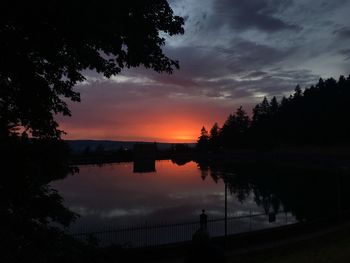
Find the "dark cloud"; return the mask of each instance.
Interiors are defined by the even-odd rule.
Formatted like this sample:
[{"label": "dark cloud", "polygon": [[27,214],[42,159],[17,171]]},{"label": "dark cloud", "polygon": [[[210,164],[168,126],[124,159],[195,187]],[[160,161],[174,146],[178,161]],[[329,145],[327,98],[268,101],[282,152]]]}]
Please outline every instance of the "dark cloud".
[{"label": "dark cloud", "polygon": [[243,78],[245,78],[249,79],[250,78],[254,78],[264,76],[268,74],[268,73],[261,71],[256,71],[252,72],[248,74]]},{"label": "dark cloud", "polygon": [[350,27],[343,27],[339,29],[333,31],[333,35],[334,34],[340,38],[345,39],[350,39]]},{"label": "dark cloud", "polygon": [[348,49],[343,49],[339,51],[339,54],[343,55],[345,60],[350,60],[350,48]]},{"label": "dark cloud", "polygon": [[319,75],[314,74],[309,70],[284,70],[280,68],[273,68],[268,73],[262,74],[262,72],[253,72],[250,74],[245,75],[241,77],[237,76],[236,77],[219,79],[218,81],[202,80],[200,85],[203,87],[211,87],[205,89],[206,91],[205,95],[212,97],[223,97],[234,100],[241,98],[248,98],[252,103],[259,101],[259,97],[265,96],[270,97],[275,96],[280,97],[286,93],[292,93],[295,86],[298,84],[303,87],[307,87],[314,83],[318,80]]},{"label": "dark cloud", "polygon": [[313,84],[319,79],[319,75],[314,74],[309,70],[292,70],[274,69],[269,74],[264,76],[260,81],[260,87],[256,83],[256,91],[258,91],[267,94],[270,98],[273,96],[280,97],[286,93],[291,93],[297,84],[304,88],[308,87]]},{"label": "dark cloud", "polygon": [[[128,69],[124,70],[117,76],[107,80],[95,72],[85,72],[87,79],[78,89],[82,95],[82,103],[72,105],[73,119],[59,119],[62,125],[72,137],[124,139],[137,138],[145,139],[156,131],[168,128],[177,120],[178,126],[191,127],[199,130],[202,125],[208,126],[217,121],[221,122],[241,104],[250,113],[252,107],[264,97],[281,96],[291,94],[298,83],[304,88],[316,83],[319,77],[335,77],[349,74],[350,49],[348,45],[350,38],[350,22],[347,18],[350,11],[350,2],[345,0],[325,1],[309,0],[204,0],[200,1],[184,0],[170,0],[175,13],[186,18],[185,35],[167,39],[167,44],[164,48],[165,55],[180,61],[180,70],[175,70],[172,75],[160,74],[144,68]],[[147,126],[147,134],[141,130]],[[179,122],[185,118],[185,123]]]},{"label": "dark cloud", "polygon": [[287,0],[276,1],[260,0],[251,0],[247,1],[237,0],[222,0],[218,1],[215,1],[214,7],[216,16],[218,20],[225,21],[233,28],[237,30],[244,30],[253,28],[264,31],[271,32],[286,30],[300,30],[301,28],[297,25],[288,23],[284,21],[276,16],[281,10],[291,5],[293,1]]},{"label": "dark cloud", "polygon": [[223,74],[227,71],[228,63],[227,56],[231,54],[228,54],[219,52],[218,49],[204,46],[190,46],[171,48],[167,48],[167,54],[172,57],[174,57],[180,61],[180,71],[174,73],[174,75],[180,74],[192,78],[196,78],[205,76],[208,77],[214,77]]},{"label": "dark cloud", "polygon": [[234,69],[240,67],[244,70],[253,70],[268,66],[281,61],[294,52],[294,48],[278,48],[255,42],[245,40],[241,40],[234,43],[230,50],[235,53],[228,57],[231,61],[230,64],[230,68]]},{"label": "dark cloud", "polygon": [[297,49],[293,47],[289,48],[278,48],[259,43],[238,38],[231,40],[230,45],[222,46],[191,46],[172,48],[167,48],[167,54],[181,61],[180,67],[180,71],[176,71],[172,77],[161,75],[152,75],[157,79],[163,78],[166,83],[170,81],[176,84],[180,82],[185,83],[187,87],[197,85],[192,81],[198,78],[205,78],[209,79],[216,78],[221,78],[226,75],[239,74],[253,74],[252,71],[256,74],[267,74],[258,69],[266,67],[272,67],[277,63],[282,61],[293,54]]}]

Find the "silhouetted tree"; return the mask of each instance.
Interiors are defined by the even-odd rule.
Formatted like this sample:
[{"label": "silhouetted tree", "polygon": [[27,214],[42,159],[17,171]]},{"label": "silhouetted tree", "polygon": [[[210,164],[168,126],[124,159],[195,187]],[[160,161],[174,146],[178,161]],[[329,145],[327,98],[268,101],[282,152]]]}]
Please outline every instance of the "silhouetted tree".
[{"label": "silhouetted tree", "polygon": [[86,146],[83,151],[83,155],[89,155],[91,152],[91,150],[89,146]]},{"label": "silhouetted tree", "polygon": [[219,130],[220,130],[218,125],[219,124],[215,123],[214,124],[210,131],[209,140],[210,148],[214,150],[218,148],[219,146]]},{"label": "silhouetted tree", "polygon": [[299,145],[303,145],[307,144],[312,145],[320,145],[345,143],[349,143],[349,137],[344,134],[350,131],[349,126],[345,120],[350,112],[346,102],[350,97],[349,91],[350,87],[349,77],[340,76],[338,83],[334,78],[324,80],[321,78],[315,86],[313,85],[303,91],[299,85],[296,86],[294,94],[287,99],[283,97],[278,110],[277,118],[271,118],[270,125],[267,120],[262,122],[266,124],[265,130],[271,132],[274,130],[276,131],[275,137],[279,138],[279,141],[285,144]]},{"label": "silhouetted tree", "polygon": [[243,109],[243,107],[241,106],[237,109],[236,114],[236,128],[237,132],[241,134],[245,134],[248,130],[250,125],[250,121],[249,117]]},{"label": "silhouetted tree", "polygon": [[303,93],[300,86],[298,84],[295,89],[295,91],[293,95],[293,98],[296,99],[301,98],[303,95]]},{"label": "silhouetted tree", "polygon": [[87,257],[83,260],[74,257],[85,254],[65,244],[66,238],[62,231],[53,227],[54,223],[66,226],[76,217],[62,205],[62,198],[48,184],[53,180],[63,178],[74,171],[69,165],[68,155],[69,151],[60,138],[62,133],[54,118],[56,114],[71,115],[66,100],[80,101],[80,94],[73,90],[74,86],[85,79],[82,71],[93,70],[107,77],[117,74],[124,68],[143,66],[159,72],[171,73],[174,68],[178,68],[178,62],[165,56],[161,48],[166,43],[162,34],[174,35],[183,33],[183,18],[174,15],[166,0],[114,1],[14,1],[5,0],[1,5],[0,34],[1,43],[0,48],[0,151],[6,154],[0,183],[1,195],[1,240],[6,240],[6,246],[2,247],[0,262],[19,262],[27,259],[35,262],[96,261]]},{"label": "silhouetted tree", "polygon": [[197,149],[203,151],[205,151],[209,149],[209,136],[208,132],[205,128],[204,125],[201,130],[201,134],[198,139],[197,142]]},{"label": "silhouetted tree", "polygon": [[95,153],[100,154],[105,152],[105,148],[103,144],[98,144],[96,148],[95,149]]},{"label": "silhouetted tree", "polygon": [[[199,160],[198,167],[205,175],[214,171],[219,180],[224,180],[230,191],[236,198],[242,202],[253,199],[257,205],[263,207],[267,212],[272,211],[277,212],[282,210],[290,212],[299,220],[323,218],[326,216],[331,218],[337,215],[337,209],[344,209],[344,212],[350,208],[350,197],[345,189],[350,185],[350,177],[346,176],[342,177],[342,184],[339,186],[339,179],[334,173],[334,169],[324,169],[324,165],[315,166],[311,165],[307,159],[300,163],[300,159],[295,161],[299,165],[292,165],[294,161],[290,160],[283,164],[283,162],[278,165],[274,162],[269,163],[263,160],[256,165],[251,165],[252,163],[247,163],[233,160],[229,162],[216,162],[214,158],[209,160]],[[295,189],[298,189],[298,198],[295,197]],[[336,204],[342,199],[342,207]],[[318,202],[323,204],[318,206],[311,205]],[[348,170],[344,174],[350,175]],[[322,159],[318,161],[322,163]]]},{"label": "silhouetted tree", "polygon": [[234,114],[230,114],[225,122],[222,127],[220,133],[221,143],[224,148],[232,148],[234,144],[236,137],[235,139],[236,117]]},{"label": "silhouetted tree", "polygon": [[76,215],[64,207],[61,196],[49,186],[50,181],[61,179],[74,172],[74,168],[70,168],[67,157],[69,149],[63,141],[46,139],[39,140],[13,136],[6,140],[2,140],[0,144],[0,151],[6,154],[1,157],[1,175],[0,211],[2,223],[0,233],[3,242],[0,257],[2,262],[21,262],[27,258],[34,259],[38,262],[55,262],[64,256],[68,257],[62,243],[65,239],[63,231],[51,224],[67,226],[75,219]]},{"label": "silhouetted tree", "polygon": [[240,147],[246,143],[247,135],[248,130],[250,125],[250,120],[248,116],[241,106],[237,109],[235,114],[229,116],[225,122],[221,130],[221,142],[223,147],[230,148],[236,148]]},{"label": "silhouetted tree", "polygon": [[257,104],[253,109],[253,126],[260,125],[258,124],[262,123],[270,117],[270,104],[265,96],[263,100],[260,104]]},{"label": "silhouetted tree", "polygon": [[303,91],[299,85],[296,86],[294,93],[287,98],[283,97],[279,103],[275,96],[269,102],[266,97],[253,108],[253,116],[251,124],[241,107],[237,110],[236,114],[229,115],[220,132],[221,143],[224,148],[248,147],[252,144],[258,147],[269,149],[279,144],[288,145],[350,145],[350,126],[347,119],[350,114],[349,99],[350,101],[350,76],[347,78],[340,76],[338,81],[332,78],[326,80],[320,79],[317,84],[307,88]]},{"label": "silhouetted tree", "polygon": [[272,116],[275,116],[277,113],[279,108],[279,104],[275,96],[271,99],[270,104],[270,112]]},{"label": "silhouetted tree", "polygon": [[166,0],[114,1],[68,1],[11,1],[5,0],[2,4],[2,13],[0,25],[1,53],[0,68],[1,101],[0,105],[2,133],[13,132],[13,127],[20,126],[35,137],[60,137],[60,132],[52,114],[70,115],[70,111],[63,99],[65,97],[74,101],[80,101],[79,93],[73,90],[74,86],[85,79],[82,73],[83,69],[94,70],[108,77],[117,74],[124,68],[143,66],[159,72],[172,72],[173,68],[178,68],[178,62],[165,56],[161,48],[165,43],[165,39],[161,36],[160,32],[172,35],[183,33],[183,18],[174,15]]}]

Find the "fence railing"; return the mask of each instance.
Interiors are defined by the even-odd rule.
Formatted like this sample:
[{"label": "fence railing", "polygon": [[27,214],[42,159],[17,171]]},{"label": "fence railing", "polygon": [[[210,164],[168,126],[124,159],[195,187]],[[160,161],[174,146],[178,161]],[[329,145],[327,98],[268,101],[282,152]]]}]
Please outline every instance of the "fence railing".
[{"label": "fence railing", "polygon": [[[100,246],[115,245],[119,245],[125,247],[149,247],[181,242],[190,241],[193,235],[200,227],[200,221],[194,221],[192,222],[175,223],[171,224],[164,223],[152,224],[146,223],[101,231],[76,233],[72,234],[74,238],[81,240],[95,240]],[[227,218],[227,234],[233,234],[240,233],[283,225],[296,222],[289,213],[277,213],[275,222],[270,222],[268,215],[263,213],[250,214],[246,215],[230,217]],[[225,232],[225,218],[219,218],[217,219],[211,219],[207,220],[207,229],[211,237],[223,236]]]}]

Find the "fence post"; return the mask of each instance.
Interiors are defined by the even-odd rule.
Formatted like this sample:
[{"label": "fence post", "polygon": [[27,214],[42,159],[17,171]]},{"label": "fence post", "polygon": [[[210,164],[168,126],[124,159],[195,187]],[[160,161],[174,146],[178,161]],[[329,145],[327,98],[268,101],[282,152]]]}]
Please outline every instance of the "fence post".
[{"label": "fence post", "polygon": [[251,224],[252,216],[252,212],[250,208],[249,219],[249,231],[251,231]]},{"label": "fence post", "polygon": [[285,224],[288,224],[288,215],[286,211],[285,212]]},{"label": "fence post", "polygon": [[148,231],[147,220],[145,223],[145,245],[147,248],[148,244],[148,239],[147,234],[148,236]]},{"label": "fence post", "polygon": [[227,183],[225,180],[225,245],[227,241]]}]

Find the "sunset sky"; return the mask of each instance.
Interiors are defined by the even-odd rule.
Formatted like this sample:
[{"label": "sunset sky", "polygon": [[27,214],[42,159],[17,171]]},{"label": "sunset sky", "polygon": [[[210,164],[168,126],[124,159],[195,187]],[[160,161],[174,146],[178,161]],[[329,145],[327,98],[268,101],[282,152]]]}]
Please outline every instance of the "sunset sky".
[{"label": "sunset sky", "polygon": [[179,60],[180,68],[171,75],[159,74],[143,68],[125,70],[120,74],[109,79],[89,71],[84,72],[87,80],[75,87],[81,94],[81,103],[69,103],[73,116],[70,118],[58,116],[60,127],[69,134],[64,139],[96,139],[133,141],[192,142],[196,140],[203,125],[209,129],[215,121],[221,125],[228,115],[241,105],[250,113],[253,105],[261,101],[263,97],[281,96],[290,94],[298,83],[304,88],[317,81],[319,77],[337,77],[350,74],[350,1],[344,0],[325,1],[287,0],[251,0],[247,1],[235,0],[174,0],[170,2],[175,14],[185,18],[185,35],[168,38],[163,51],[171,58]]}]

